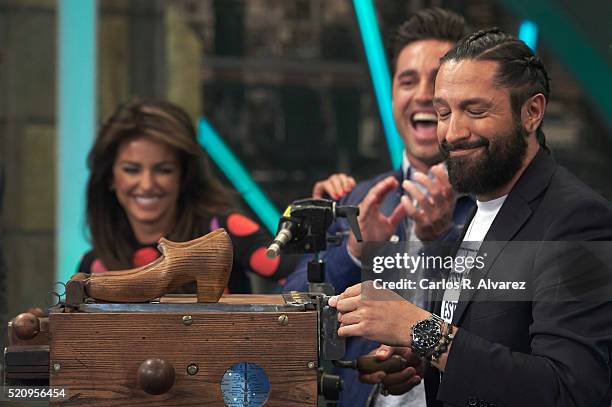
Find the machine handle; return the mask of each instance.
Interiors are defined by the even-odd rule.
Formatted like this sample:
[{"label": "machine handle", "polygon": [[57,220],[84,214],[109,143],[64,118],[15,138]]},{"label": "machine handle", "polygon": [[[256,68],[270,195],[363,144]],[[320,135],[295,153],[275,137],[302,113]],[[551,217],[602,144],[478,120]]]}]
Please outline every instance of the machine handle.
[{"label": "machine handle", "polygon": [[373,355],[366,355],[358,358],[357,361],[357,369],[362,373],[373,373],[379,371],[383,371],[387,373],[393,373],[398,372],[408,367],[408,361],[400,355],[392,355],[388,360],[380,360]]},{"label": "machine handle", "polygon": [[355,360],[334,360],[333,363],[336,367],[346,368],[358,369],[360,373],[365,373],[367,374],[382,371],[389,373],[395,373],[404,369],[409,366],[408,361],[400,355],[393,354],[388,360],[380,360],[373,355],[364,355]]},{"label": "machine handle", "polygon": [[359,226],[357,218],[359,214],[359,206],[348,205],[346,206],[336,206],[336,216],[341,217],[345,217],[349,224],[351,230],[355,236],[357,242],[362,242],[362,237]]}]

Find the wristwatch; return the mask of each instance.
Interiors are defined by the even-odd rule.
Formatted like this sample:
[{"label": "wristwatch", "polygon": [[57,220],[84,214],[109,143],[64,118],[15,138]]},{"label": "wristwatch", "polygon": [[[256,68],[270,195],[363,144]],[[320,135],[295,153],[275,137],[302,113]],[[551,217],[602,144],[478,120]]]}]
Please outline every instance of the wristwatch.
[{"label": "wristwatch", "polygon": [[411,348],[416,355],[427,359],[433,362],[437,361],[442,354],[446,351],[453,338],[450,325],[437,315],[433,314],[425,320],[418,321],[413,325],[411,334],[412,338]]}]

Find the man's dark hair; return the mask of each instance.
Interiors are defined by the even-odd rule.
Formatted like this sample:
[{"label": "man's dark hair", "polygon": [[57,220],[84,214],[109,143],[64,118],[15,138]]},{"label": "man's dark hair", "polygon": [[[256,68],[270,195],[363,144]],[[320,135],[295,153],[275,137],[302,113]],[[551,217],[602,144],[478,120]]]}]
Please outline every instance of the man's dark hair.
[{"label": "man's dark hair", "polygon": [[409,19],[396,28],[390,39],[389,52],[393,75],[395,72],[398,56],[405,47],[411,43],[418,40],[434,39],[456,43],[467,34],[467,28],[465,20],[462,16],[451,11],[435,7],[420,10],[412,15]]},{"label": "man's dark hair", "polygon": [[[548,103],[550,92],[548,73],[540,60],[524,42],[502,31],[498,28],[478,31],[461,41],[441,59],[441,64],[451,60],[458,61],[466,59],[472,59],[482,61],[493,61],[499,63],[494,80],[496,86],[510,89],[510,101],[515,120],[520,120],[521,107],[527,99],[536,94],[542,93]],[[545,141],[545,137],[541,122],[536,131],[536,139],[543,148],[548,150]]]}]

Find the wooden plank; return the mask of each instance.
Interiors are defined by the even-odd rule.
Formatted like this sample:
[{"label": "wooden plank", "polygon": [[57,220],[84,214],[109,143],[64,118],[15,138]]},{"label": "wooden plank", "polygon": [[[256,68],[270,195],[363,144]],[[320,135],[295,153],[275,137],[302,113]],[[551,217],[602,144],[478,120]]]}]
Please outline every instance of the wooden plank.
[{"label": "wooden plank", "polygon": [[[243,304],[285,304],[282,295],[278,294],[230,294],[228,295],[223,295],[218,303]],[[187,294],[170,294],[160,298],[160,303],[197,303],[197,298],[195,295]]]},{"label": "wooden plank", "polygon": [[[280,312],[242,312],[228,313],[218,312],[192,313],[193,323],[187,327],[182,321],[183,315],[178,313],[55,313],[50,316],[51,338],[51,367],[59,363],[59,370],[51,369],[50,385],[66,388],[70,401],[64,404],[72,406],[88,405],[105,406],[224,406],[220,382],[227,368],[238,362],[255,362],[264,369],[270,379],[270,394],[266,407],[316,406],[317,402],[317,311],[285,313],[289,323],[283,327],[278,321]],[[156,396],[148,395],[137,387],[137,369],[143,361],[152,357],[163,358],[175,368],[175,384],[166,394]],[[187,365],[198,364],[199,372],[191,377],[187,372]],[[308,368],[308,362],[315,362],[315,368]],[[53,406],[62,402],[52,402]]]}]

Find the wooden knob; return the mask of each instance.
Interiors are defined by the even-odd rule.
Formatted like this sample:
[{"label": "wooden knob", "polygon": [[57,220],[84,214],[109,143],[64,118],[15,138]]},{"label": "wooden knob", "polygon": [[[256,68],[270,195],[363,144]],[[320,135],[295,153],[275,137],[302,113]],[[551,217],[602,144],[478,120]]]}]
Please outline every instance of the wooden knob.
[{"label": "wooden knob", "polygon": [[34,338],[38,334],[40,330],[40,322],[37,316],[29,312],[25,312],[16,316],[13,322],[12,326],[16,336],[22,340],[26,340]]},{"label": "wooden knob", "polygon": [[172,365],[164,360],[159,358],[151,358],[145,360],[139,367],[137,377],[138,386],[147,393],[153,395],[157,395],[164,394],[172,388],[175,380],[175,371]]},{"label": "wooden knob", "polygon": [[30,313],[38,317],[46,317],[45,311],[39,307],[31,307],[26,310],[25,311],[25,312]]}]

